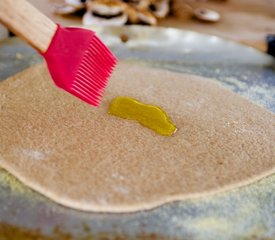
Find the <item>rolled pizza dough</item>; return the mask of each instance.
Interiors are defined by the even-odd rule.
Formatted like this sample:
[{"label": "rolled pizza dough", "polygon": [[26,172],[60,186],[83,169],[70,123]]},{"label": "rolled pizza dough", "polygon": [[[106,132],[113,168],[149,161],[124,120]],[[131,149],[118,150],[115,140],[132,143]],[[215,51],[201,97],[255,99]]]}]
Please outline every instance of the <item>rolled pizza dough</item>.
[{"label": "rolled pizza dough", "polygon": [[[120,63],[111,79],[100,108],[94,108],[56,87],[50,78],[44,65],[37,65],[4,81],[0,86],[1,125],[0,130],[0,165],[28,186],[59,203],[72,208],[89,211],[124,212],[148,209],[170,201],[205,195],[249,183],[274,172],[275,168],[275,115],[236,94],[220,86],[212,80],[196,76],[175,73],[127,63]],[[163,108],[178,128],[177,132],[171,137],[161,136],[135,122],[108,115],[108,107],[111,100],[118,96],[127,96],[135,98],[145,103],[156,105]]]}]

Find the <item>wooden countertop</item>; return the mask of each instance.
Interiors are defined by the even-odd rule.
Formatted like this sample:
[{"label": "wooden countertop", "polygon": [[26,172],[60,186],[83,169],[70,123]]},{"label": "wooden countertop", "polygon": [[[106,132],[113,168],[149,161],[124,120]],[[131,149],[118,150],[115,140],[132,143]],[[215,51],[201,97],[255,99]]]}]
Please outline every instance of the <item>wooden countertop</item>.
[{"label": "wooden countertop", "polygon": [[[222,17],[221,21],[214,23],[206,23],[191,19],[178,19],[171,16],[160,21],[158,26],[173,27],[181,29],[190,30],[218,36],[252,46],[262,51],[266,51],[265,36],[270,33],[275,33],[275,0],[229,0],[227,1],[211,1],[204,3],[200,3],[200,6],[207,7],[220,12]],[[66,26],[71,25],[77,25],[81,24],[81,17],[72,16],[68,17],[62,17],[53,14],[50,3],[58,0],[28,0],[55,21],[60,23]]]}]

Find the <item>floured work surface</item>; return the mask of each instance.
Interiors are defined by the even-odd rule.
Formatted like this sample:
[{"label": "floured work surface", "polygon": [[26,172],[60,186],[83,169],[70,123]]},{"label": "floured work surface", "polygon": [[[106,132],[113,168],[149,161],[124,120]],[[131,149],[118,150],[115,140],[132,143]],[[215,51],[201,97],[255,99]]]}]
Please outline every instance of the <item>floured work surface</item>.
[{"label": "floured work surface", "polygon": [[[179,74],[123,63],[117,67],[108,87],[101,107],[96,109],[61,90],[56,88],[51,81],[44,65],[37,65],[7,80],[0,84],[1,123],[0,134],[1,141],[0,150],[0,165],[12,173],[24,183],[59,203],[77,209],[93,211],[123,212],[147,209],[169,201],[198,196],[227,189],[249,183],[275,171],[275,115],[249,102],[238,95],[221,87],[210,80],[195,76]],[[107,114],[110,101],[117,96],[130,96],[146,103],[162,107],[179,129],[173,137],[163,137],[133,121],[118,118]]]}]

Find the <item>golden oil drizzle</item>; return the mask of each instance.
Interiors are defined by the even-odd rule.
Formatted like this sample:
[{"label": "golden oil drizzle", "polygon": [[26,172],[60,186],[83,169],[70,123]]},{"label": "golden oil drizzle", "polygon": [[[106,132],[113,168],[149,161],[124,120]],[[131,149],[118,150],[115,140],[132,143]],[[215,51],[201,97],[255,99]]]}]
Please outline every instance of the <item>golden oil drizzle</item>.
[{"label": "golden oil drizzle", "polygon": [[169,117],[164,110],[159,107],[153,105],[145,104],[133,98],[120,96],[113,99],[109,107],[109,114],[125,119],[134,120],[138,121],[142,125],[152,130],[161,135],[166,136],[170,136],[175,133],[177,129],[175,125],[171,121]]}]

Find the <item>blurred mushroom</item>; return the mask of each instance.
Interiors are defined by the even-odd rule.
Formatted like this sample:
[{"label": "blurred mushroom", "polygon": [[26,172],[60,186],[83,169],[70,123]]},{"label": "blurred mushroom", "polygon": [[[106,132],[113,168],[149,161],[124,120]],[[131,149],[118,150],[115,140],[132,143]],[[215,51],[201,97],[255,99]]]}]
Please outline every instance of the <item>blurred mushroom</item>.
[{"label": "blurred mushroom", "polygon": [[121,0],[128,5],[133,7],[138,10],[147,10],[150,4],[150,0]]},{"label": "blurred mushroom", "polygon": [[84,15],[83,20],[83,24],[86,25],[101,25],[105,26],[109,25],[118,26],[124,25],[127,22],[128,18],[127,14],[125,12],[125,6],[122,2],[114,0],[96,0],[92,1],[87,2],[87,11]]},{"label": "blurred mushroom", "polygon": [[138,11],[137,14],[139,19],[141,23],[143,23],[151,25],[156,25],[157,21],[157,19],[148,11]]},{"label": "blurred mushroom", "polygon": [[56,5],[58,4],[54,5],[54,13],[56,14],[65,15],[74,13],[78,11],[79,9],[69,5],[61,4]]},{"label": "blurred mushroom", "polygon": [[86,2],[89,2],[86,0],[65,0],[66,5],[72,6],[78,8],[78,9],[86,7],[85,6]]},{"label": "blurred mushroom", "polygon": [[157,22],[156,18],[147,10],[140,10],[130,5],[125,4],[125,12],[127,13],[128,17],[128,22],[132,24],[142,23],[150,25],[155,25]]},{"label": "blurred mushroom", "polygon": [[166,17],[169,12],[169,0],[155,0],[154,2],[153,0],[149,6],[150,11],[154,14],[153,15],[157,17],[158,18],[162,18]]},{"label": "blurred mushroom", "polygon": [[[202,21],[209,22],[215,22],[219,21],[221,17],[218,12],[208,9],[198,7],[203,3],[209,0],[64,0],[63,4],[55,5],[55,13],[63,15],[74,13],[81,15],[86,11],[82,19],[83,25],[111,25],[120,26],[128,23],[133,24],[140,24],[156,25],[158,19],[164,18],[171,12],[176,17],[182,19],[190,19],[194,17]],[[218,1],[228,1],[226,0],[215,0]]]},{"label": "blurred mushroom", "polygon": [[80,10],[85,9],[86,5],[85,2],[87,1],[75,0],[65,0],[65,2],[60,4],[54,4],[54,13],[58,14],[63,15],[71,14],[79,11]]},{"label": "blurred mushroom", "polygon": [[221,18],[219,13],[213,10],[202,8],[198,8],[194,10],[194,16],[198,19],[202,21],[211,22],[216,22],[220,20],[220,18]]},{"label": "blurred mushroom", "polygon": [[125,11],[128,16],[128,19],[129,23],[133,24],[137,24],[139,21],[138,13],[136,9],[130,5],[126,4],[125,7]]}]

